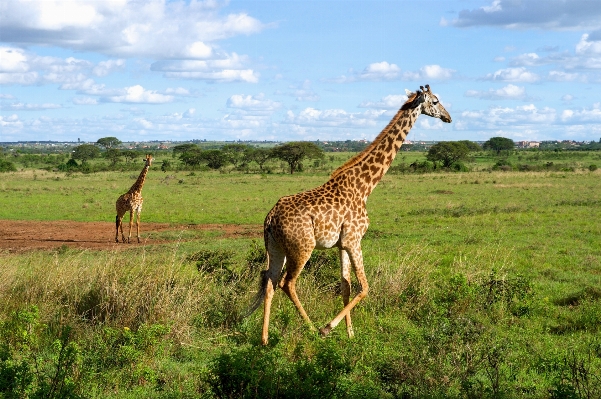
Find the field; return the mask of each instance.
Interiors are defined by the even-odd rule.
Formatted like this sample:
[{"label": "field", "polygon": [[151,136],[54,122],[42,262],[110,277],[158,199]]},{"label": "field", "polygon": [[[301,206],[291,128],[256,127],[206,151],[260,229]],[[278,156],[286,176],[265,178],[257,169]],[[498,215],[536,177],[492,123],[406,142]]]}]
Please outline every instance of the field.
[{"label": "field", "polygon": [[[586,166],[597,161],[595,154],[560,160],[557,153],[552,161],[563,166],[545,171],[496,171],[489,168],[495,161],[485,157],[472,159],[470,173],[387,174],[367,202],[371,225],[362,243],[370,294],[352,312],[356,338],[349,341],[341,324],[324,340],[308,330],[283,292],[275,292],[269,347],[260,347],[261,310],[244,319],[240,317],[257,289],[262,260],[262,219],[279,197],[315,187],[327,180],[328,170],[308,171],[297,175],[202,172],[163,172],[153,166],[143,189],[142,244],[114,244],[114,202],[136,179],[138,171],[68,174],[29,169],[2,174],[0,206],[0,397],[180,398],[279,397],[392,398],[434,397],[469,398],[488,397],[601,398],[601,170],[589,171]],[[336,250],[316,252],[299,279],[299,296],[310,317],[319,326],[325,325],[341,308]],[[529,153],[512,162],[548,163],[550,159],[529,159]],[[413,162],[415,154],[397,158],[397,164]]]}]

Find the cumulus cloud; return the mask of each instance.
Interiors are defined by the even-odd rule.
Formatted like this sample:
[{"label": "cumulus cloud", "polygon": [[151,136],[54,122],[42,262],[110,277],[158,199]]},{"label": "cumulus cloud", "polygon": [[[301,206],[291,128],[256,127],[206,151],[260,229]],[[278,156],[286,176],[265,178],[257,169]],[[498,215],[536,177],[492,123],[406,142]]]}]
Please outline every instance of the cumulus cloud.
[{"label": "cumulus cloud", "polygon": [[455,70],[444,68],[438,65],[426,65],[417,72],[406,72],[403,76],[404,79],[411,80],[447,80],[453,77]]},{"label": "cumulus cloud", "polygon": [[372,102],[367,101],[360,104],[359,107],[364,108],[389,109],[387,110],[397,110],[407,101],[408,97],[402,94],[397,94],[395,95],[388,95],[382,98],[380,101]]},{"label": "cumulus cloud", "polygon": [[296,101],[304,101],[315,102],[320,100],[320,96],[312,89],[310,80],[306,80],[300,85],[292,85],[289,87],[290,91],[275,92],[278,94],[295,97]]},{"label": "cumulus cloud", "polygon": [[152,90],[147,90],[139,85],[129,87],[126,87],[123,94],[103,98],[103,101],[119,103],[135,103],[158,104],[173,102],[175,96],[162,94]]},{"label": "cumulus cloud", "polygon": [[562,111],[561,118],[562,122],[568,122],[573,124],[582,123],[584,124],[589,123],[601,123],[601,103],[594,103],[592,108],[577,110],[567,109]]},{"label": "cumulus cloud", "polygon": [[0,84],[13,84],[26,85],[55,83],[67,85],[73,85],[89,80],[88,75],[92,73],[98,76],[105,76],[114,71],[122,68],[126,63],[122,60],[112,60],[102,61],[96,64],[89,61],[72,57],[63,58],[47,56],[41,56],[19,48],[5,46],[0,48]]},{"label": "cumulus cloud", "polygon": [[511,68],[501,69],[491,74],[487,74],[483,79],[485,80],[498,81],[513,82],[517,82],[532,83],[540,80],[540,77],[536,74],[527,70],[527,69],[523,67],[517,68]]},{"label": "cumulus cloud", "polygon": [[427,65],[421,68],[417,71],[408,71],[402,72],[400,67],[395,64],[391,64],[385,61],[377,63],[373,63],[369,65],[360,72],[351,72],[350,76],[345,75],[330,80],[337,83],[345,83],[361,81],[384,81],[407,80],[414,81],[426,79],[429,80],[448,80],[454,75],[455,70],[444,68],[439,65]]},{"label": "cumulus cloud", "polygon": [[443,23],[457,27],[492,26],[508,29],[522,29],[535,28],[552,30],[571,29],[598,29],[601,25],[601,2],[588,0],[545,0],[544,2],[534,1],[494,0],[488,5],[469,10],[465,9],[459,12],[458,17],[452,21]]},{"label": "cumulus cloud", "polygon": [[292,110],[287,111],[285,122],[306,127],[349,127],[353,128],[370,127],[375,126],[380,116],[384,114],[385,110],[370,110],[360,113],[351,113],[341,109],[334,109],[320,110],[310,107],[308,107],[296,114]]},{"label": "cumulus cloud", "polygon": [[517,86],[512,84],[508,84],[508,85],[502,88],[498,89],[490,89],[487,91],[470,90],[466,91],[464,95],[467,97],[473,97],[488,100],[501,100],[505,99],[518,100],[524,100],[528,99],[526,92],[524,87]]},{"label": "cumulus cloud", "polygon": [[247,57],[234,53],[230,54],[223,54],[222,58],[211,60],[171,60],[154,62],[151,66],[151,71],[156,71],[163,72],[164,76],[168,78],[203,80],[215,82],[233,82],[238,81],[250,83],[257,83],[259,78],[259,74],[253,70],[245,67],[247,61]]},{"label": "cumulus cloud", "polygon": [[557,110],[548,107],[538,108],[532,104],[514,107],[499,107],[501,106],[492,107],[487,110],[463,111],[460,116],[461,123],[460,125],[462,129],[485,129],[489,130],[510,127],[514,129],[520,129],[524,126],[547,126],[554,123],[557,118]]},{"label": "cumulus cloud", "polygon": [[14,103],[9,105],[4,105],[0,108],[4,110],[21,111],[38,111],[45,110],[62,108],[62,105],[50,103],[36,104],[18,103]]},{"label": "cumulus cloud", "polygon": [[263,93],[261,93],[255,96],[235,94],[230,97],[227,101],[227,107],[232,108],[240,109],[248,111],[273,111],[280,107],[281,103],[267,99],[265,97]]},{"label": "cumulus cloud", "polygon": [[0,8],[0,19],[3,25],[0,34],[1,41],[25,45],[37,44],[52,45],[82,51],[96,51],[110,56],[127,57],[137,56],[158,59],[178,58],[187,59],[201,59],[213,56],[213,42],[239,35],[247,35],[259,32],[266,27],[260,21],[244,13],[219,14],[222,3],[213,1],[171,2],[151,0],[136,1],[130,0],[83,2],[76,0],[45,1],[23,0],[5,0]]},{"label": "cumulus cloud", "polygon": [[90,97],[76,97],[71,101],[76,105],[97,105],[98,103],[98,99]]}]

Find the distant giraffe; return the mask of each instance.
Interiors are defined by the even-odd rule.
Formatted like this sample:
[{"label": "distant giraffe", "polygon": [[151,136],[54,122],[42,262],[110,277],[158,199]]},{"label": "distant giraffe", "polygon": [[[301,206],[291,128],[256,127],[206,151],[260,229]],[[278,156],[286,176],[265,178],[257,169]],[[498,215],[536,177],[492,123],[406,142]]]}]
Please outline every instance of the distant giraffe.
[{"label": "distant giraffe", "polygon": [[120,196],[116,202],[116,209],[117,213],[116,220],[116,232],[115,241],[119,243],[119,229],[121,231],[122,240],[125,244],[126,240],[123,232],[122,221],[126,212],[130,211],[129,234],[127,241],[129,244],[131,237],[131,233],[134,216],[134,211],[137,216],[136,224],[137,228],[137,236],[138,244],[140,241],[140,214],[142,210],[143,200],[141,193],[149,168],[153,160],[151,154],[147,154],[145,158],[145,165],[136,181],[129,190],[128,192]]},{"label": "distant giraffe", "polygon": [[[427,85],[414,93],[407,91],[408,99],[386,127],[366,149],[335,170],[328,181],[321,186],[305,192],[280,198],[264,220],[264,238],[268,261],[268,268],[262,272],[260,289],[247,311],[247,316],[264,303],[262,342],[265,346],[268,342],[268,331],[271,302],[278,284],[292,301],[302,317],[309,325],[311,329],[315,329],[299,300],[296,291],[296,280],[314,249],[339,248],[341,263],[341,290],[344,308],[333,320],[319,331],[324,337],[345,317],[348,336],[354,337],[350,314],[351,309],[368,294],[368,287],[362,258],[361,239],[367,230],[369,222],[366,209],[367,198],[387,171],[410,130],[421,113],[451,123],[451,117]],[[351,264],[362,290],[350,302],[350,268]],[[282,273],[285,264],[287,269]]]}]

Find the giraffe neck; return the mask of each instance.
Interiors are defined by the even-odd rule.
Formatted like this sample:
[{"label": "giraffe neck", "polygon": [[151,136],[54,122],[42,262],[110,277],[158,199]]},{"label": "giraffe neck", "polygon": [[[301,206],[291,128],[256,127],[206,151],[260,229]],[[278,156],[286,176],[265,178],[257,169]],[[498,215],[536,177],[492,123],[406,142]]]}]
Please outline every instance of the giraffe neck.
[{"label": "giraffe neck", "polygon": [[393,119],[364,151],[352,158],[334,172],[329,181],[344,177],[350,181],[350,188],[355,191],[365,200],[371,193],[388,170],[401,146],[405,140],[409,131],[413,126],[420,113],[419,107],[413,109],[399,110]]},{"label": "giraffe neck", "polygon": [[140,193],[144,184],[147,173],[149,169],[149,165],[147,163],[142,170],[138,178],[134,184],[127,193]]}]

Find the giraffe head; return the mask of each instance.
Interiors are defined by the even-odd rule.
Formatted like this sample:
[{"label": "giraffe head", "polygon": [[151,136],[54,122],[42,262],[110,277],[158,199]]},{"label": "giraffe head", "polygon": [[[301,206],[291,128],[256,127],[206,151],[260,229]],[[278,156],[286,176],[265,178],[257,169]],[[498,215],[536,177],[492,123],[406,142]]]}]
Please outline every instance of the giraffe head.
[{"label": "giraffe head", "polygon": [[146,154],[145,159],[146,166],[150,167],[152,162],[154,159],[151,154]]},{"label": "giraffe head", "polygon": [[415,93],[406,90],[406,92],[408,99],[401,109],[413,109],[421,106],[421,113],[432,117],[440,119],[444,122],[449,123],[451,122],[451,117],[435,95],[432,93],[428,84],[426,84],[425,89],[422,85]]}]

